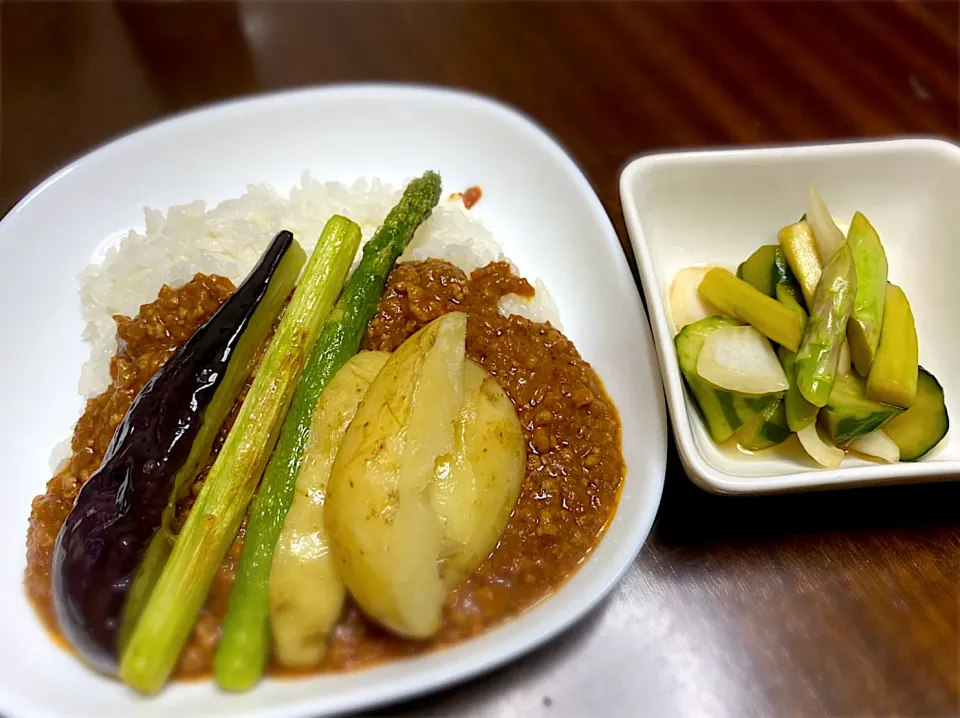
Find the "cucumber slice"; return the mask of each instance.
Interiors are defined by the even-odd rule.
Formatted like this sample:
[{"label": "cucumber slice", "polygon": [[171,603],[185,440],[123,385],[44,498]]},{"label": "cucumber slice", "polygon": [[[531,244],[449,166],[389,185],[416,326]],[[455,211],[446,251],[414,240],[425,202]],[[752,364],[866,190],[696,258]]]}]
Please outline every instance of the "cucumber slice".
[{"label": "cucumber slice", "polygon": [[775,297],[780,299],[782,291],[788,293],[805,312],[805,306],[801,288],[790,266],[782,247],[778,246],[775,254],[774,269],[776,280]]},{"label": "cucumber slice", "polygon": [[882,427],[889,421],[901,413],[902,409],[867,398],[864,379],[855,374],[849,374],[845,376],[838,376],[827,403],[820,412],[821,421],[828,436],[838,445],[842,445],[859,436],[868,434]]},{"label": "cucumber slice", "polygon": [[706,337],[718,328],[739,326],[736,321],[723,317],[709,317],[684,327],[675,338],[679,367],[696,401],[697,406],[711,436],[715,442],[721,443],[727,440],[742,426],[764,410],[768,409],[780,399],[783,394],[748,395],[720,389],[703,379],[697,372],[697,362]]},{"label": "cucumber slice", "polygon": [[750,284],[767,296],[774,297],[778,278],[776,270],[776,253],[779,247],[775,245],[763,245],[738,267],[737,276]]},{"label": "cucumber slice", "polygon": [[780,292],[787,291],[799,304],[803,302],[802,292],[783,251],[779,245],[764,245],[754,252],[749,258],[739,265],[737,272],[737,277],[747,282],[763,293],[774,298],[778,298]]},{"label": "cucumber slice", "polygon": [[913,406],[886,424],[883,430],[900,448],[900,461],[914,461],[924,456],[942,440],[949,428],[949,419],[942,388],[934,376],[920,367],[918,373],[918,381],[917,396]]},{"label": "cucumber slice", "polygon": [[779,399],[769,408],[759,413],[752,419],[743,425],[736,433],[736,441],[743,448],[750,451],[760,451],[777,445],[785,441],[792,434],[787,424],[786,412],[784,399]]}]

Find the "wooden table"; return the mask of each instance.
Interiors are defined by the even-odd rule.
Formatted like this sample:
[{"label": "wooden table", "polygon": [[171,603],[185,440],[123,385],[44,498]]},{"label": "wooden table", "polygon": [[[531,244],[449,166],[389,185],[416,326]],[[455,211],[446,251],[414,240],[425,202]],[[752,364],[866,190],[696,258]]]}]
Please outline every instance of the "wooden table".
[{"label": "wooden table", "polygon": [[[656,149],[902,134],[959,135],[958,5],[765,3],[412,4],[228,3],[160,5],[73,2],[68,4],[8,3],[2,5],[0,207],[4,210],[59,165],[112,136],[172,112],[230,96],[305,84],[369,80],[412,81],[464,87],[502,99],[535,117],[569,149],[593,183],[624,241],[625,233],[616,190],[618,170],[631,156]],[[762,498],[719,498],[693,487],[671,449],[665,493],[654,532],[626,578],[603,606],[562,638],[490,676],[388,712],[489,716],[957,715],[960,711],[960,483]]]}]

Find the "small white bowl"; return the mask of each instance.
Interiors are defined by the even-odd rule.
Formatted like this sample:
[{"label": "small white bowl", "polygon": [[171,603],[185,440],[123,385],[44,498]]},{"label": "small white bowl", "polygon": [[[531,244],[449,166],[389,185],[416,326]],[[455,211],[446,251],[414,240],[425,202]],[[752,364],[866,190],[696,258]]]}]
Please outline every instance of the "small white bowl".
[{"label": "small white bowl", "polygon": [[834,216],[846,221],[859,209],[879,231],[888,257],[890,279],[905,289],[916,319],[922,365],[943,384],[948,411],[960,410],[960,329],[958,291],[960,284],[960,147],[937,139],[899,139],[884,141],[658,154],[636,158],[621,172],[620,189],[624,215],[636,257],[653,329],[677,446],[687,473],[701,488],[718,493],[763,493],[926,481],[960,476],[960,439],[950,432],[936,449],[919,462],[885,465],[847,457],[837,471],[817,468],[792,437],[787,446],[750,456],[715,444],[706,431],[679,373],[667,305],[668,292],[675,272],[690,265],[718,265],[733,269],[762,244],[776,243],[776,232],[804,213],[809,185],[816,184]]}]

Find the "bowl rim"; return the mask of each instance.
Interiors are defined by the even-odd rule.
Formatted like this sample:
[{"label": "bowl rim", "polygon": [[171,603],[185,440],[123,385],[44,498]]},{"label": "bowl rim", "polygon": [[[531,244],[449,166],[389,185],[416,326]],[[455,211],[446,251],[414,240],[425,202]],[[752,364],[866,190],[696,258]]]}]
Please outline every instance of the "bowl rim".
[{"label": "bowl rim", "polygon": [[697,486],[711,493],[746,495],[828,490],[955,479],[960,473],[960,460],[941,460],[848,466],[837,469],[808,469],[768,476],[729,473],[713,466],[703,455],[693,431],[693,421],[701,422],[678,369],[673,333],[649,244],[643,228],[635,192],[643,173],[659,166],[678,163],[687,165],[725,161],[750,163],[796,159],[814,154],[824,158],[886,152],[925,151],[942,155],[960,166],[960,143],[944,137],[918,135],[884,139],[864,139],[755,145],[725,148],[700,148],[689,150],[663,150],[637,155],[623,165],[619,178],[619,190],[623,215],[638,269],[655,343],[677,450],[686,473]]},{"label": "bowl rim", "polygon": [[[637,480],[647,483],[642,513],[622,519],[619,510],[612,520],[624,520],[630,528],[618,540],[604,564],[609,567],[594,578],[573,611],[565,607],[563,600],[542,600],[521,615],[540,617],[515,635],[499,636],[521,617],[513,618],[475,638],[445,649],[384,665],[403,664],[403,674],[363,688],[363,695],[324,697],[322,692],[268,708],[261,705],[249,708],[249,714],[274,718],[312,712],[316,714],[347,710],[358,710],[411,698],[468,680],[531,651],[564,632],[598,606],[607,597],[634,562],[650,534],[661,501],[666,472],[668,431],[662,388],[655,385],[655,369],[650,367],[655,405],[645,411],[658,430],[648,438],[647,463],[633,468]],[[638,312],[643,317],[642,303],[614,225],[581,166],[559,141],[530,116],[504,102],[476,93],[435,85],[377,82],[373,83],[342,83],[277,90],[208,104],[156,120],[116,136],[67,162],[41,181],[0,219],[0,235],[43,194],[81,166],[93,163],[164,132],[185,128],[194,123],[228,119],[235,113],[282,104],[353,97],[399,98],[437,100],[495,117],[538,145],[538,151],[547,153],[569,175],[599,231],[594,241],[617,248],[614,271],[627,279],[635,292]],[[39,705],[0,687],[3,712],[15,715],[38,710]],[[572,580],[587,568],[588,560],[547,599],[563,597]],[[651,363],[656,344],[647,333]],[[351,676],[378,670],[374,667],[341,675]],[[454,661],[460,664],[455,672],[442,665]],[[494,644],[475,645],[486,637],[498,642]],[[649,332],[644,322],[636,331]],[[316,705],[318,698],[327,701],[322,707]],[[248,714],[242,705],[237,711]],[[624,481],[631,475],[627,467]]]}]

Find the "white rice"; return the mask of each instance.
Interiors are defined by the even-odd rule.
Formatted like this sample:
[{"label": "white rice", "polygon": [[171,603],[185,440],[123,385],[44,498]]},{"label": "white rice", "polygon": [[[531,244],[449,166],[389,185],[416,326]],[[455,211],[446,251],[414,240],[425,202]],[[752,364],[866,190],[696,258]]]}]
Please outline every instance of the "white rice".
[{"label": "white rice", "polygon": [[[402,188],[384,184],[377,180],[359,180],[352,185],[319,182],[305,172],[300,183],[285,197],[268,185],[251,185],[241,198],[225,201],[208,211],[203,201],[170,208],[166,215],[156,210],[145,210],[145,232],[131,231],[117,246],[109,249],[102,263],[89,265],[80,275],[82,309],[86,325],[83,338],[91,345],[91,354],[81,373],[80,393],[88,398],[101,392],[110,384],[109,363],[117,348],[114,315],[136,316],[141,305],[153,301],[164,284],[176,287],[188,282],[196,273],[219,274],[238,284],[247,275],[277,232],[288,228],[308,253],[313,248],[326,221],[337,212],[359,223],[366,242],[401,196]],[[429,220],[420,228],[401,261],[433,257],[449,260],[467,272],[503,257],[501,248],[487,228],[464,208],[460,199],[443,198]],[[536,295],[530,302],[515,295],[503,298],[500,307],[503,314],[518,314],[536,321],[549,321],[559,327],[556,307],[542,283],[535,282]]]}]

